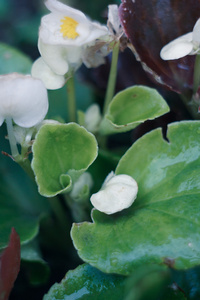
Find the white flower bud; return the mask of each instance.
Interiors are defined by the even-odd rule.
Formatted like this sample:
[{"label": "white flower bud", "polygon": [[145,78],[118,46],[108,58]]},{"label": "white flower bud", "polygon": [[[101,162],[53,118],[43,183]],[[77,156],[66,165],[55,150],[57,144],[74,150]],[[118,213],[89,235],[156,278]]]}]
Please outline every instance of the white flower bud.
[{"label": "white flower bud", "polygon": [[[86,194],[90,194],[89,193],[89,192],[93,185],[93,180],[91,174],[88,172],[84,172],[73,185],[73,189],[72,190],[70,193],[71,198],[75,200],[76,201],[83,200],[85,199],[81,199],[86,196],[85,194],[85,189],[87,190],[86,193]],[[89,198],[88,195],[87,195],[87,199]]]},{"label": "white flower bud", "polygon": [[93,133],[97,132],[102,118],[101,115],[99,106],[97,104],[93,104],[86,110],[85,115],[85,126],[87,130]]},{"label": "white flower bud", "polygon": [[107,177],[100,191],[96,193],[91,196],[90,200],[93,206],[98,210],[107,214],[112,214],[118,212],[131,206],[137,196],[138,191],[138,187],[137,183],[131,176],[123,174],[119,175],[115,175],[112,171]]}]

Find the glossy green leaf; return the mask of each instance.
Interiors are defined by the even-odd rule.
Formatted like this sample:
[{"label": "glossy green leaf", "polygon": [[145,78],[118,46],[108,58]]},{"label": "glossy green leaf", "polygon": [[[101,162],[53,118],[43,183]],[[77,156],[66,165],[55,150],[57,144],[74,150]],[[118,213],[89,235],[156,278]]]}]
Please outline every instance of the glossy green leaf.
[{"label": "glossy green leaf", "polygon": [[200,264],[199,250],[200,246],[200,162],[200,121],[195,121],[170,124],[168,131],[169,142],[163,139],[161,130],[157,129],[145,135],[132,146],[121,159],[116,170],[116,174],[127,174],[131,176],[138,182],[139,190],[138,197],[130,208],[119,213],[109,216],[94,210],[92,215],[93,223],[74,224],[72,231],[72,237],[76,248],[82,259],[103,271],[127,275],[140,265],[153,263],[158,264],[166,264],[177,269],[186,269]]},{"label": "glossy green leaf", "polygon": [[160,94],[154,89],[144,86],[134,86],[124,90],[116,95],[113,99],[108,108],[108,110],[100,126],[100,130],[101,134],[109,134],[129,131],[145,121],[154,119],[170,111],[167,104]]},{"label": "glossy green leaf", "polygon": [[1,43],[0,44],[0,74],[6,74],[10,73],[15,72],[26,74],[30,73],[31,69],[32,63],[31,59],[29,57],[18,50],[8,45]]},{"label": "glossy green leaf", "polygon": [[128,277],[112,274],[106,274],[87,264],[83,264],[72,271],[68,272],[63,280],[59,283],[55,283],[44,297],[43,300],[88,300],[105,300],[109,299],[116,300],[161,300],[184,300],[188,299],[184,296],[184,292],[174,288],[172,284],[175,286],[174,278],[169,269],[163,266],[157,266],[153,265],[149,266],[143,266],[139,268]]},{"label": "glossy green leaf", "polygon": [[186,298],[183,290],[179,290],[175,288],[175,283],[173,280],[172,272],[170,272],[170,269],[165,266],[149,265],[143,265],[135,270],[131,276],[127,278],[125,288],[125,296],[122,300],[182,300],[186,300]]},{"label": "glossy green leaf", "polygon": [[59,283],[54,284],[49,291],[44,297],[43,300],[57,300],[55,299],[64,300],[92,300],[96,299],[101,300],[106,300],[110,299],[115,300],[123,299],[124,287],[125,277],[116,275],[111,275],[103,273],[100,271],[87,264],[83,264],[76,269],[67,273],[65,278]]},{"label": "glossy green leaf", "polygon": [[95,137],[84,128],[74,123],[70,123],[68,124],[48,124],[43,126],[39,131],[33,146],[33,156],[32,167],[35,173],[37,182],[39,187],[39,192],[43,195],[48,197],[65,192],[70,192],[72,188],[72,183],[84,172],[85,172],[95,159],[97,155],[97,143]]}]

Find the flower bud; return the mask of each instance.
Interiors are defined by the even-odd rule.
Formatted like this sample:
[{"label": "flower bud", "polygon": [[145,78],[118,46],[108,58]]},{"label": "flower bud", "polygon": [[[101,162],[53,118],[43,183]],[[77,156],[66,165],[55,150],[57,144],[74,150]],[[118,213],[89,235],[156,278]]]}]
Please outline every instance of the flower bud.
[{"label": "flower bud", "polygon": [[91,196],[90,200],[93,206],[98,210],[107,214],[112,214],[118,212],[131,206],[137,196],[138,190],[138,186],[136,181],[130,176],[125,174],[117,175],[116,176],[112,171],[107,177],[100,191],[96,193]]}]

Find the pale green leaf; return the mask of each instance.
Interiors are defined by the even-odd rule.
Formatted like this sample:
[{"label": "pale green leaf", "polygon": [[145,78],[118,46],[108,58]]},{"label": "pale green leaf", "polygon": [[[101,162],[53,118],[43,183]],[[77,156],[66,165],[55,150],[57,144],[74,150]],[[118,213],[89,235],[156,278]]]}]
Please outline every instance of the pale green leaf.
[{"label": "pale green leaf", "polygon": [[122,91],[117,94],[113,99],[109,106],[105,116],[100,126],[100,134],[111,134],[129,131],[145,121],[154,119],[170,111],[167,104],[161,95],[154,89],[144,86],[133,86]]},{"label": "pale green leaf", "polygon": [[70,123],[68,124],[46,124],[40,129],[36,137],[33,147],[33,156],[32,167],[36,176],[36,180],[39,187],[39,192],[43,195],[48,197],[65,192],[71,192],[73,181],[77,179],[83,172],[85,172],[95,159],[97,155],[97,143],[95,137],[84,128],[74,123]]}]

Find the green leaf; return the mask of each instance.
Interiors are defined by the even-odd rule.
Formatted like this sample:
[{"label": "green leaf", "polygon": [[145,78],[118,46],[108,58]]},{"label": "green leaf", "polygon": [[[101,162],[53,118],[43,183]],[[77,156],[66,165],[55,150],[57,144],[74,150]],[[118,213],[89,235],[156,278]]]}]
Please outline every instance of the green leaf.
[{"label": "green leaf", "polygon": [[42,259],[41,254],[39,249],[39,245],[38,245],[36,240],[34,240],[27,244],[22,246],[21,249],[21,253],[22,265],[26,270],[26,274],[29,278],[29,282],[33,285],[38,285],[46,283],[49,277],[50,270],[48,264]]},{"label": "green leaf", "polygon": [[[10,233],[12,227],[15,228],[20,237],[21,244],[25,244],[31,240],[37,235],[39,228],[39,220],[41,215],[48,214],[50,209],[50,206],[47,200],[39,195],[38,193],[36,184],[29,178],[21,168],[21,167],[8,157],[1,154],[0,157],[0,224],[0,249],[7,246]],[[5,129],[5,124],[0,129],[0,149],[9,153],[10,149],[9,144],[5,137],[7,133]]]},{"label": "green leaf", "polygon": [[14,227],[19,235],[21,243],[27,242],[28,241],[32,239],[37,235],[39,228],[39,221],[37,217],[26,213],[26,212],[22,210],[19,206],[15,205],[13,199],[7,197],[7,195],[0,192],[0,218],[1,222],[0,227],[0,249],[5,247],[6,246],[8,242],[8,238],[11,228]]},{"label": "green leaf", "polygon": [[59,283],[54,284],[49,291],[44,297],[43,300],[57,300],[55,299],[64,300],[79,300],[77,299],[86,300],[94,300],[96,299],[101,300],[105,300],[109,299],[116,300],[123,299],[124,287],[125,277],[120,276],[116,275],[111,275],[105,274],[87,264],[83,264],[76,269],[67,273],[65,278]]},{"label": "green leaf", "polygon": [[169,268],[166,268],[166,266],[157,266],[152,264],[148,266],[144,265],[136,269],[131,276],[127,278],[125,288],[125,296],[123,300],[147,300],[145,299],[152,300],[186,300],[185,294],[184,294],[183,290],[179,290],[175,283],[172,273]]},{"label": "green leaf", "polygon": [[32,64],[32,62],[30,58],[18,50],[8,45],[1,43],[0,44],[0,74],[6,74],[14,72],[23,73],[21,74],[26,74],[30,73]]},{"label": "green leaf", "polygon": [[171,286],[175,285],[173,279],[174,279],[169,269],[163,266],[157,266],[153,265],[149,266],[143,266],[139,268],[129,277],[112,274],[106,274],[87,264],[83,264],[72,271],[68,272],[63,280],[59,283],[55,283],[44,297],[43,300],[57,300],[55,299],[64,300],[96,300],[94,299],[101,300],[107,299],[118,300],[160,300],[158,299],[167,300],[182,300],[186,299],[182,291],[179,291],[177,285],[177,289],[172,289]]},{"label": "green leaf", "polygon": [[129,131],[145,121],[154,119],[168,112],[169,112],[169,108],[165,101],[159,93],[154,89],[144,86],[134,86],[124,90],[116,95],[113,99],[108,108],[108,110],[100,126],[100,134],[110,134]]},{"label": "green leaf", "polygon": [[116,170],[116,174],[127,174],[131,176],[138,182],[139,190],[138,197],[130,208],[118,214],[108,216],[95,210],[92,215],[93,223],[75,224],[72,229],[72,238],[80,257],[85,261],[105,272],[112,272],[125,275],[129,274],[138,266],[145,264],[165,264],[177,269],[186,269],[200,264],[199,250],[200,246],[200,191],[200,122],[196,121],[184,122],[170,124],[168,131],[168,142],[162,138],[161,130],[157,129],[145,135],[132,146],[121,159]]},{"label": "green leaf", "polygon": [[39,131],[33,146],[33,156],[32,167],[35,173],[37,182],[39,187],[39,192],[43,195],[49,197],[65,192],[70,192],[72,188],[72,184],[81,174],[85,172],[95,159],[97,155],[97,143],[95,137],[84,128],[74,123],[70,123],[68,124],[48,124],[43,126]]}]

